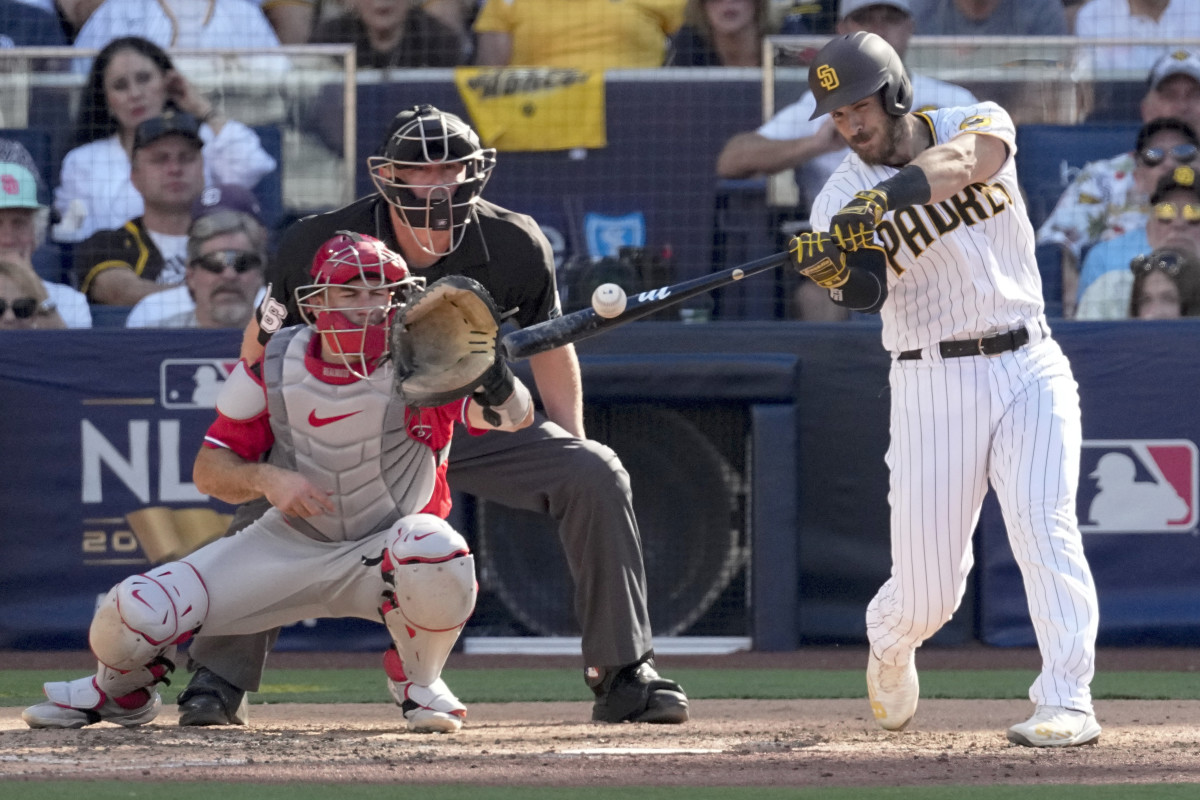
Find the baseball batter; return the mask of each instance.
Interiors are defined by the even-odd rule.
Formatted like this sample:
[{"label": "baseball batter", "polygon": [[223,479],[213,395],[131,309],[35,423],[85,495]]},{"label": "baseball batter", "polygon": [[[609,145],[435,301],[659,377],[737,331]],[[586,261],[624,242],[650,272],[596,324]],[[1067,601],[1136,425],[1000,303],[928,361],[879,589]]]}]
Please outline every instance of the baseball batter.
[{"label": "baseball batter", "polygon": [[852,149],[815,200],[811,221],[815,232],[792,239],[795,268],[829,291],[832,300],[855,310],[881,313],[883,345],[892,353],[890,436],[891,575],[870,603],[866,615],[870,651],[866,681],[874,714],[882,728],[899,731],[915,714],[920,690],[914,659],[916,649],[950,619],[962,599],[972,561],[971,539],[989,481],[998,495],[1014,556],[1020,568],[1043,661],[1042,671],[1029,691],[1036,713],[1008,730],[1009,740],[1027,746],[1068,746],[1094,743],[1100,735],[1090,696],[1099,606],[1074,513],[1082,434],[1077,388],[1069,364],[1046,325],[1032,228],[1016,181],[1014,123],[994,102],[911,114],[911,85],[896,51],[874,34],[858,33],[832,40],[811,64],[809,82],[817,101],[814,117],[828,113]]},{"label": "baseball batter", "polygon": [[463,422],[474,435],[490,429],[514,431],[533,422],[530,392],[509,372],[506,399],[484,409],[473,396],[433,408],[407,407],[393,390],[394,370],[386,356],[389,322],[408,294],[420,287],[399,256],[374,239],[353,233],[334,236],[313,261],[311,282],[296,293],[306,323],[279,331],[257,363],[240,362],[217,398],[218,415],[195,462],[193,477],[198,489],[233,504],[263,494],[273,507],[236,536],[223,538],[178,561],[121,581],[101,602],[90,628],[89,643],[99,662],[95,676],[45,684],[46,701],[26,709],[22,718],[34,728],[75,728],[105,720],[129,727],[153,721],[162,706],[155,685],[174,669],[175,649],[202,627],[217,634],[252,633],[314,617],[382,618],[394,640],[384,668],[403,696],[403,714],[411,731],[448,732],[459,730],[465,709],[440,678],[441,670],[475,604],[477,588],[473,559],[465,540],[443,520],[450,507],[446,459],[455,422]]}]

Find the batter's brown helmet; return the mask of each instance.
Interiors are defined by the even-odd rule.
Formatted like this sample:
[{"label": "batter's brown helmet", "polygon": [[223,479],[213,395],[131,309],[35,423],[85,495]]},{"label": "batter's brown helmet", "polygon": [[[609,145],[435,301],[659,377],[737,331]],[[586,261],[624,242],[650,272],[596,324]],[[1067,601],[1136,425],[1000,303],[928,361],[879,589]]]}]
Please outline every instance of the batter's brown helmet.
[{"label": "batter's brown helmet", "polygon": [[883,107],[890,115],[903,116],[911,109],[913,101],[912,84],[900,57],[887,41],[873,33],[862,31],[834,38],[820,50],[810,67],[808,77],[809,86],[817,102],[815,111],[809,119],[815,119],[839,107],[852,104],[877,92],[882,92]]}]

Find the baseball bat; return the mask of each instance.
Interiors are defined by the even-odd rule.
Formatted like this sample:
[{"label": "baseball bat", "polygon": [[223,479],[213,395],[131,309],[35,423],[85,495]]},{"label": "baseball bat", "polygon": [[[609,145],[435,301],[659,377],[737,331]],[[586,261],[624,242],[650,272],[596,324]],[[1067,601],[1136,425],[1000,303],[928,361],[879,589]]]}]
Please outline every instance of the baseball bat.
[{"label": "baseball bat", "polygon": [[626,309],[619,315],[608,318],[602,317],[589,307],[555,319],[542,322],[509,333],[503,337],[502,346],[505,357],[511,360],[519,360],[581,340],[650,315],[664,308],[692,297],[736,282],[753,275],[770,270],[787,262],[789,253],[781,252],[715,273],[639,293],[628,298]]}]

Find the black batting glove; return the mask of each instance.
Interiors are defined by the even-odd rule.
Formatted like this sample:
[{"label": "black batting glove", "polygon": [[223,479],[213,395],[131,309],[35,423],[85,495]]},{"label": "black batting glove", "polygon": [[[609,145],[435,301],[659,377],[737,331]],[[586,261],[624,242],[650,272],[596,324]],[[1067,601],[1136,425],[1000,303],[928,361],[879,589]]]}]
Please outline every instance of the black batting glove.
[{"label": "black batting glove", "polygon": [[843,252],[854,252],[860,248],[873,245],[875,229],[888,209],[888,192],[877,189],[856,192],[853,199],[831,218],[829,234]]},{"label": "black batting glove", "polygon": [[792,238],[789,247],[789,255],[792,266],[802,275],[811,279],[819,286],[826,289],[835,289],[845,284],[849,276],[846,266],[846,256],[836,245],[830,235],[824,232],[805,232]]}]

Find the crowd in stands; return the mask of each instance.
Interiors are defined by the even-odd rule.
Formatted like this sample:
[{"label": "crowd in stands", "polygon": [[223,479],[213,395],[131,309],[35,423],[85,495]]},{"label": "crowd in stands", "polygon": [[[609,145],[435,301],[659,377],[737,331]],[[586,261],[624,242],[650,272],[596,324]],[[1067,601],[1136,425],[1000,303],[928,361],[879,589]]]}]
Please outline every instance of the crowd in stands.
[{"label": "crowd in stands", "polygon": [[134,148],[134,132],[141,122],[168,112],[187,113],[200,122],[199,136],[203,144],[202,166],[206,183],[236,183],[252,187],[278,164],[262,148],[256,134],[245,125],[227,118],[178,71],[163,48],[139,36],[126,36],[109,41],[93,61],[83,89],[74,139],[76,146],[66,154],[61,171],[61,182],[55,192],[55,207],[62,219],[55,227],[55,240],[78,243],[97,231],[118,228],[142,212],[142,197],[131,180],[130,161]]},{"label": "crowd in stands", "polygon": [[[167,50],[190,48],[269,49],[281,44],[354,43],[360,68],[479,66],[540,66],[608,69],[671,66],[755,66],[761,63],[761,39],[768,34],[833,34],[849,12],[839,0],[624,0],[572,0],[569,8],[557,0],[301,0],[0,0],[0,47],[66,45],[100,51],[112,40],[136,34]],[[906,0],[902,5],[919,36],[1013,36],[1076,35],[1080,37],[1164,39],[1200,36],[1200,7],[1184,0]],[[1147,70],[1163,48],[1151,45],[1103,49],[1103,62]],[[877,4],[852,3],[856,9]],[[91,62],[80,58],[84,71]]]},{"label": "crowd in stands", "polygon": [[[1130,150],[1083,167],[1039,231],[1039,243],[1061,249],[1065,316],[1116,318],[1130,316],[1138,290],[1179,274],[1129,267],[1164,262],[1150,253],[1175,252],[1175,273],[1187,273],[1200,258],[1200,200],[1186,177],[1200,146],[1200,55],[1155,40],[1200,37],[1200,4],[1179,0],[869,0],[624,0],[517,0],[97,0],[0,0],[0,47],[73,46],[99,53],[74,63],[87,74],[79,99],[72,145],[59,165],[34,164],[19,144],[0,140],[0,176],[7,182],[0,200],[0,247],[5,326],[88,326],[90,306],[149,304],[130,316],[130,326],[231,324],[242,316],[229,309],[259,290],[268,234],[250,190],[279,166],[251,127],[231,118],[176,67],[168,51],[191,48],[271,50],[281,44],[346,43],[354,45],[359,70],[468,66],[532,66],[589,69],[762,66],[764,36],[777,33],[835,34],[865,30],[878,33],[904,57],[912,36],[1064,36],[1145,39],[1147,44],[1096,49],[1093,62],[1150,75],[1141,105],[1142,127]],[[803,208],[848,152],[830,121],[810,121],[814,103],[807,92],[759,127],[731,137],[718,159],[715,172],[721,178],[742,178],[795,170]],[[914,109],[975,103],[968,89],[913,72]],[[800,289],[792,304],[796,319],[829,320],[847,317],[821,294]],[[207,188],[227,197],[218,228],[206,228],[196,209]],[[197,224],[213,239],[212,248],[188,235]],[[55,180],[51,196],[38,177],[51,166]],[[42,268],[62,254],[68,257],[69,269]]]}]

